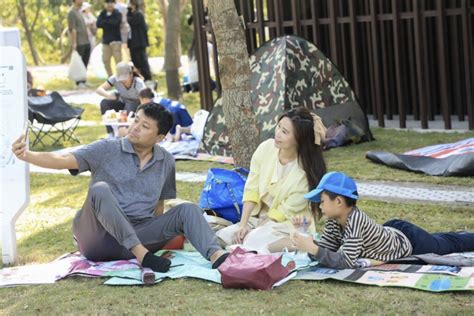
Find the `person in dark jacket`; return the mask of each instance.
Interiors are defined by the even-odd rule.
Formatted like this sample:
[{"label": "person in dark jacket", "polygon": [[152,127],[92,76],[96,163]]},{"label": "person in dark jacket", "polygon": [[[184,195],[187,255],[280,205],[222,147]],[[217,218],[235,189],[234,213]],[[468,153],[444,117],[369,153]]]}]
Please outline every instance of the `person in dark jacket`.
[{"label": "person in dark jacket", "polygon": [[100,14],[96,23],[97,27],[103,29],[102,50],[102,59],[108,75],[109,77],[113,75],[111,65],[111,58],[114,57],[116,65],[122,61],[121,42],[121,31],[122,15],[115,7],[115,0],[105,0],[104,10]]},{"label": "person in dark jacket", "polygon": [[130,0],[128,7],[127,20],[130,26],[130,37],[128,41],[128,46],[130,51],[131,59],[136,68],[138,68],[141,74],[144,78],[148,86],[147,80],[150,83],[152,78],[146,49],[149,45],[147,32],[148,28],[143,13],[138,10],[138,0]]}]

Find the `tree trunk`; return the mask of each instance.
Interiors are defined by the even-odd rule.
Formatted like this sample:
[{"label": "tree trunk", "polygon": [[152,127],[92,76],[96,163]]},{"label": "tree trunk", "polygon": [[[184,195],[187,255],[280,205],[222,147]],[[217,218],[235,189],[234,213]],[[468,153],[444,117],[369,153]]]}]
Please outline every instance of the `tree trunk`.
[{"label": "tree trunk", "polygon": [[39,57],[33,42],[32,34],[29,30],[25,29],[25,35],[31,52],[34,64],[37,66],[39,65]]},{"label": "tree trunk", "polygon": [[166,0],[157,0],[158,8],[159,6],[159,11],[163,19],[163,25],[167,26],[167,19],[168,1]]},{"label": "tree trunk", "polygon": [[32,36],[39,14],[40,8],[38,5],[36,11],[34,20],[31,26],[28,24],[28,20],[26,14],[26,9],[24,1],[21,0],[16,2],[18,14],[23,28],[24,30],[28,45],[35,65],[39,65],[39,58],[38,53],[35,47]]},{"label": "tree trunk", "polygon": [[166,77],[168,93],[168,97],[176,100],[180,98],[181,94],[181,89],[179,77],[180,57],[181,53],[180,46],[180,1],[170,1],[168,5],[166,30],[165,41],[165,57],[164,66],[166,73]]},{"label": "tree trunk", "polygon": [[234,0],[208,0],[209,16],[216,39],[219,62],[219,71],[222,87],[222,97],[223,109],[225,120],[229,133],[229,137],[232,148],[233,157],[236,165],[248,168],[253,154],[259,143],[259,131],[256,125],[256,121],[255,114],[252,109],[250,77],[250,67],[244,32],[242,27],[235,7]]}]

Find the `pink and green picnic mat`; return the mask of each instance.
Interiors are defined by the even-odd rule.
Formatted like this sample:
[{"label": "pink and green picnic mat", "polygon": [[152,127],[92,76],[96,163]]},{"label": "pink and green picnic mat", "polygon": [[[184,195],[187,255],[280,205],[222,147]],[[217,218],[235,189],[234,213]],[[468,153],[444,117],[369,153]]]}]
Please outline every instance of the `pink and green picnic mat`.
[{"label": "pink and green picnic mat", "polygon": [[[323,267],[314,262],[310,262],[306,254],[299,254],[284,252],[281,264],[285,265],[290,261],[294,261],[296,266],[289,276],[273,286],[280,286],[291,280],[321,281],[330,279],[353,283],[386,287],[403,287],[432,292],[467,291],[474,291],[474,266],[425,265],[413,264],[386,264],[378,266],[355,269],[336,270]],[[22,285],[54,283],[66,278],[81,277],[105,278],[105,284],[111,286],[142,285],[140,270],[136,260],[123,260],[107,262],[92,262],[76,253],[65,255],[50,263],[6,268],[0,270],[0,287],[5,287]],[[186,278],[196,278],[217,283],[221,283],[219,271],[211,269],[211,264],[198,253],[180,250],[171,252],[172,267],[168,273],[155,273],[155,283],[160,283],[167,279]],[[474,261],[474,253],[455,254],[457,259],[464,264],[472,265]]]}]

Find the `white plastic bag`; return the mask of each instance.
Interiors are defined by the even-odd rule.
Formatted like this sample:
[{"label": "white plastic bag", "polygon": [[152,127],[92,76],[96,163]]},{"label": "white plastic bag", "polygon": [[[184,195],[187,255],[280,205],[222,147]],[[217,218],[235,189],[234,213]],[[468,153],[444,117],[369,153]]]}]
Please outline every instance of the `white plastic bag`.
[{"label": "white plastic bag", "polygon": [[81,57],[75,49],[72,53],[71,60],[69,67],[68,78],[72,81],[76,82],[81,81],[86,81],[87,73],[87,69],[83,62]]}]

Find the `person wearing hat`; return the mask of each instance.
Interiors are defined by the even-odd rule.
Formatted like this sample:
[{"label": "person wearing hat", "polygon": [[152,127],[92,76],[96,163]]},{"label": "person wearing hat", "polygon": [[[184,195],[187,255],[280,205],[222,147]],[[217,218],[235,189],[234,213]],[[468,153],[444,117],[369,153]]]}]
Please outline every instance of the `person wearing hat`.
[{"label": "person wearing hat", "polygon": [[[319,204],[323,215],[328,218],[319,242],[315,242],[312,237],[294,233],[292,240],[297,249],[308,253],[309,257],[327,267],[338,269],[352,268],[363,266],[364,259],[369,259],[373,265],[392,261],[412,255],[431,253],[442,255],[459,252],[474,251],[474,233],[464,232],[452,232],[431,234],[419,227],[407,221],[396,219],[388,221],[382,225],[378,224],[355,205],[359,197],[356,184],[353,179],[341,172],[329,172],[323,176],[317,187],[305,195],[306,199]],[[302,223],[303,217],[293,219],[293,224],[297,227]]]},{"label": "person wearing hat", "polygon": [[92,8],[91,4],[88,2],[84,2],[82,5],[81,10],[86,26],[90,44],[92,50],[94,49],[96,42],[96,37],[97,29],[96,22],[97,20],[91,10]]},{"label": "person wearing hat", "polygon": [[[290,234],[292,227],[291,218],[300,215],[313,216],[318,217],[316,204],[309,205],[308,201],[304,199],[304,195],[310,188],[318,183],[325,172],[326,166],[322,154],[322,144],[325,134],[325,128],[320,118],[303,107],[298,107],[282,114],[278,119],[274,139],[269,139],[260,144],[252,156],[249,175],[244,188],[242,216],[239,223],[227,227],[217,232],[217,236],[226,244],[242,244],[244,248],[265,253],[279,252],[286,248],[291,248]],[[315,226],[309,228],[311,232],[315,230]]]},{"label": "person wearing hat", "polygon": [[[108,79],[100,86],[97,88],[96,93],[104,97],[100,104],[101,113],[102,115],[108,110],[112,109],[116,111],[125,110],[128,112],[135,112],[140,103],[139,94],[141,90],[145,88],[145,83],[137,71],[131,63],[127,62],[121,62],[117,64],[116,71],[117,74],[112,76]],[[110,126],[106,126],[108,134],[113,134],[113,130]],[[116,91],[110,92],[110,88],[115,88]]]}]

